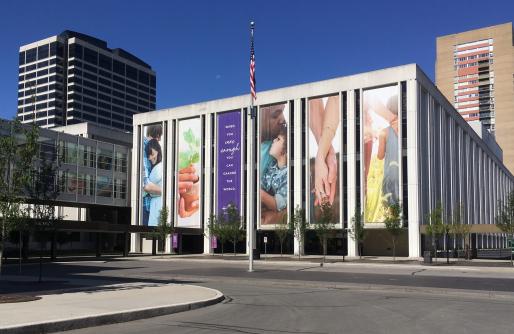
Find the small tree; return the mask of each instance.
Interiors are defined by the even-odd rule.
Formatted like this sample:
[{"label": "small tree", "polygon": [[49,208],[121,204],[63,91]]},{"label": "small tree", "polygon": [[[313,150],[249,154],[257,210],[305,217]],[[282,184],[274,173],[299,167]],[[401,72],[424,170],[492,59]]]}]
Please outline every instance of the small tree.
[{"label": "small tree", "polygon": [[[511,191],[507,196],[506,200],[499,203],[499,207],[498,212],[495,218],[496,225],[502,232],[506,233],[511,240],[514,238],[514,191]],[[511,249],[511,265],[514,265],[512,253]]]},{"label": "small tree", "polygon": [[358,253],[360,260],[362,257],[362,248],[363,242],[366,236],[366,231],[364,228],[363,215],[358,205],[355,209],[355,214],[351,221],[352,225],[349,231],[350,237],[357,243],[358,247]]},{"label": "small tree", "polygon": [[426,218],[428,222],[426,226],[426,231],[425,229],[426,234],[430,236],[431,240],[432,248],[434,253],[435,261],[437,261],[437,244],[440,237],[444,234],[443,227],[443,211],[442,207],[439,202],[434,209],[428,214]]},{"label": "small tree", "polygon": [[153,232],[147,233],[147,236],[153,239],[157,239],[157,241],[162,243],[163,247],[161,254],[164,254],[166,245],[166,240],[168,236],[174,232],[174,226],[168,222],[169,216],[169,210],[167,206],[163,206],[159,213],[158,224],[155,228]]},{"label": "small tree", "polygon": [[31,218],[35,220],[34,228],[39,235],[40,240],[39,275],[39,282],[42,282],[42,260],[43,248],[46,243],[46,238],[57,230],[57,224],[63,219],[56,213],[55,202],[60,193],[60,189],[63,188],[62,180],[58,180],[57,175],[57,165],[52,161],[40,160],[38,165],[34,166],[31,172],[30,184],[27,188],[28,200],[34,204],[29,205],[30,214]]},{"label": "small tree", "polygon": [[4,244],[11,230],[23,230],[20,224],[24,224],[26,220],[25,200],[24,191],[30,181],[30,177],[31,167],[36,159],[38,152],[38,129],[34,124],[30,127],[23,127],[19,121],[15,120],[11,122],[3,121],[0,122],[0,129],[3,133],[0,136],[0,273],[1,275]]},{"label": "small tree", "polygon": [[321,244],[322,253],[323,255],[322,264],[324,263],[327,251],[327,241],[328,237],[332,231],[334,222],[334,214],[332,206],[328,200],[323,200],[320,206],[320,214],[318,219],[316,223],[315,230],[317,236]]},{"label": "small tree", "polygon": [[228,204],[226,211],[226,217],[227,221],[226,228],[227,226],[228,239],[233,243],[233,247],[234,257],[236,254],[236,248],[237,242],[243,239],[246,233],[245,232],[243,221],[243,218],[240,216],[238,208],[233,204]]},{"label": "small tree", "polygon": [[451,222],[451,229],[450,233],[451,233],[454,239],[457,243],[457,240],[462,241],[462,250],[468,249],[469,245],[469,234],[471,229],[471,225],[463,222],[463,208],[462,204],[458,204],[454,209],[449,221]]},{"label": "small tree", "polygon": [[305,239],[305,235],[307,228],[307,223],[305,214],[305,210],[297,206],[294,211],[292,218],[289,222],[289,230],[291,231],[298,243],[298,259],[301,259],[301,254],[304,244]]},{"label": "small tree", "polygon": [[224,246],[223,246],[228,239],[227,226],[224,215],[222,214],[217,216],[212,214],[209,218],[209,234],[214,237],[220,240],[221,248],[221,257],[224,253]]},{"label": "small tree", "polygon": [[393,261],[395,261],[396,251],[396,243],[398,236],[400,236],[403,231],[402,218],[402,206],[398,203],[389,204],[384,202],[385,207],[387,208],[386,215],[384,222],[386,230],[390,234],[393,247]]},{"label": "small tree", "polygon": [[290,229],[288,225],[288,223],[287,214],[283,216],[281,223],[276,225],[275,230],[275,232],[279,240],[280,246],[280,251],[281,257],[283,254],[283,245],[290,233]]}]

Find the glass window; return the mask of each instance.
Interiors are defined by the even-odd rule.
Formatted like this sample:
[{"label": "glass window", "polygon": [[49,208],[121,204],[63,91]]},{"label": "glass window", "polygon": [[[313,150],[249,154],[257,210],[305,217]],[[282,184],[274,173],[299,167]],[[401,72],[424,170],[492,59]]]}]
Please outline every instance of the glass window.
[{"label": "glass window", "polygon": [[115,60],[113,60],[113,70],[114,72],[123,76],[125,75],[125,64],[119,61]]},{"label": "glass window", "polygon": [[137,81],[137,69],[129,65],[126,65],[126,76],[131,79],[135,81]]},{"label": "glass window", "polygon": [[96,192],[96,196],[107,197],[112,197],[112,190],[113,186],[111,177],[105,176],[100,175],[96,177],[98,178],[96,183],[97,187]]},{"label": "glass window", "polygon": [[124,127],[125,126],[121,123],[113,121],[112,123],[112,127],[119,128],[119,129],[123,129]]},{"label": "glass window", "polygon": [[112,151],[111,151],[104,149],[98,148],[97,151],[97,168],[107,170],[111,170],[112,168],[112,155],[113,155]]},{"label": "glass window", "polygon": [[111,78],[111,74],[109,72],[99,69],[99,71],[98,71],[100,75],[105,76],[103,77]]},{"label": "glass window", "polygon": [[152,75],[150,75],[150,87],[155,88],[156,88],[156,77]]},{"label": "glass window", "polygon": [[77,179],[77,191],[79,195],[88,196],[94,196],[95,183],[95,179],[94,175],[79,173]]},{"label": "glass window", "polygon": [[126,84],[132,87],[137,88],[138,88],[138,87],[137,83],[133,82],[129,80],[126,80]]},{"label": "glass window", "polygon": [[91,72],[96,73],[97,73],[97,68],[93,66],[87,64],[83,64],[83,68]]},{"label": "glass window", "polygon": [[37,48],[33,48],[26,51],[26,63],[28,63],[36,61],[37,53]]},{"label": "glass window", "polygon": [[119,199],[126,199],[127,185],[127,181],[122,179],[115,179],[114,188],[114,198]]},{"label": "glass window", "polygon": [[103,78],[99,77],[98,80],[98,82],[106,86],[110,87],[111,85],[111,81],[107,80]]},{"label": "glass window", "polygon": [[[112,82],[112,86],[117,89],[123,92],[125,91],[125,87],[122,85],[118,84],[114,82]],[[120,96],[123,97],[124,97],[124,95]]]},{"label": "glass window", "polygon": [[86,80],[83,80],[83,85],[92,89],[96,90],[97,88],[97,84],[90,82]]},{"label": "glass window", "polygon": [[124,94],[119,92],[115,90],[113,90],[112,93],[114,96],[124,99],[125,97],[125,95]]},{"label": "glass window", "polygon": [[145,84],[145,85],[149,85],[149,74],[140,70],[139,73],[139,82]]},{"label": "glass window", "polygon": [[[117,152],[115,156],[115,171],[117,172],[121,172],[126,173],[127,171],[127,154],[121,152]],[[123,121],[123,117],[121,117],[121,121]],[[113,119],[115,115],[113,113]]]},{"label": "glass window", "polygon": [[[111,94],[111,89],[104,87],[100,85],[98,87],[99,91],[103,92],[104,93]],[[110,98],[107,98],[109,99],[105,99],[108,101],[110,101]],[[101,96],[100,98],[102,98]]]},{"label": "glass window", "polygon": [[82,52],[83,54],[83,49],[81,45],[74,43],[69,45],[69,58],[73,58],[73,57],[81,59],[83,58]]},{"label": "glass window", "polygon": [[[101,117],[98,117],[98,122],[101,124],[108,125],[106,126],[111,126],[111,121],[110,119],[106,119]],[[109,115],[103,115],[106,116],[111,116]]]},{"label": "glass window", "polygon": [[77,144],[76,144],[72,142],[66,142],[60,139],[59,144],[59,157],[61,162],[72,164],[76,164],[77,162]]},{"label": "glass window", "polygon": [[37,64],[37,68],[42,68],[48,66],[49,62],[47,61],[41,61],[43,62],[38,62]]},{"label": "glass window", "polygon": [[96,157],[96,150],[94,147],[82,145],[79,145],[79,162],[81,166],[94,168],[95,167]]},{"label": "glass window", "polygon": [[99,66],[105,69],[110,71],[112,68],[112,58],[109,57],[102,54],[99,54]]},{"label": "glass window", "polygon": [[38,47],[38,58],[39,60],[48,58],[49,54],[49,45],[47,44],[48,45],[43,45]]},{"label": "glass window", "polygon": [[60,170],[59,173],[59,188],[61,192],[61,193],[72,194],[76,194],[77,190],[77,174],[70,171],[64,171]]},{"label": "glass window", "polygon": [[112,119],[114,119],[122,122],[124,121],[124,117],[115,113],[112,113],[111,115]]},{"label": "glass window", "polygon": [[60,57],[64,57],[64,47],[63,43],[59,42],[57,42],[57,56]]},{"label": "glass window", "polygon": [[110,111],[110,104],[105,103],[100,101],[98,101],[98,107],[105,109]]},{"label": "glass window", "polygon": [[50,56],[55,56],[57,52],[57,42],[52,42],[50,45]]},{"label": "glass window", "polygon": [[25,52],[23,51],[19,53],[19,65],[21,65],[25,64]]},{"label": "glass window", "polygon": [[[83,93],[92,97],[96,97],[95,98],[97,97],[97,93],[95,92],[84,88],[83,91]],[[97,104],[94,102],[92,103],[90,104]]]},{"label": "glass window", "polygon": [[99,99],[109,102],[111,102],[111,98],[109,96],[99,93],[98,95]]},{"label": "glass window", "polygon": [[125,79],[121,77],[114,75],[113,74],[113,79],[121,83],[125,83]]},{"label": "glass window", "polygon": [[126,90],[126,92],[135,96],[137,96],[137,91],[127,87]]},{"label": "glass window", "polygon": [[86,47],[84,49],[84,60],[90,63],[97,65],[98,63],[98,54],[97,52]]},{"label": "glass window", "polygon": [[97,76],[96,75],[85,72],[83,72],[83,77],[88,79],[94,82],[98,81],[97,80]]}]

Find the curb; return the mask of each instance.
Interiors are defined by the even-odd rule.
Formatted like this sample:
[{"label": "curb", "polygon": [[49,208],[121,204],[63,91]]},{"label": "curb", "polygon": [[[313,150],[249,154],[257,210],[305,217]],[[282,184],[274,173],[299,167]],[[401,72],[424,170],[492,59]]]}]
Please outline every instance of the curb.
[{"label": "curb", "polygon": [[118,312],[100,314],[92,316],[79,317],[70,319],[58,320],[50,322],[31,323],[25,325],[0,328],[0,334],[26,334],[47,333],[71,330],[132,321],[166,315],[193,310],[213,305],[222,301],[226,298],[221,292],[217,291],[217,297],[190,303],[169,305],[138,309],[129,310]]}]

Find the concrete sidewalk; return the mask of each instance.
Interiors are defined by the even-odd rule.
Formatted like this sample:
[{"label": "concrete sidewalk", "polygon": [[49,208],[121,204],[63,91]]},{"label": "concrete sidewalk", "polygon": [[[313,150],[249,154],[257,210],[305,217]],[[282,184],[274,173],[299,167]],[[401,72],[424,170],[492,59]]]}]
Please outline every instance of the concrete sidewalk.
[{"label": "concrete sidewalk", "polygon": [[224,299],[223,294],[216,290],[198,286],[179,284],[145,283],[124,283],[84,289],[77,291],[67,291],[60,293],[44,294],[40,300],[16,303],[6,303],[0,304],[0,333],[21,333],[25,334],[54,332],[135,320],[190,310],[218,303]]}]

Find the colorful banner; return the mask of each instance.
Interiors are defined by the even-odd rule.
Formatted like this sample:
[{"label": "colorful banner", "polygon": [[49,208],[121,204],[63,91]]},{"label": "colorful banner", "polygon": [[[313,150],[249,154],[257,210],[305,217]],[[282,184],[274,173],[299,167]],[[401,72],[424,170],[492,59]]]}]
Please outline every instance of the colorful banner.
[{"label": "colorful banner", "polygon": [[384,221],[388,206],[399,202],[399,188],[400,184],[399,163],[400,142],[398,138],[399,121],[398,90],[397,85],[369,90],[365,90],[363,96],[363,137],[364,189],[364,213],[365,223],[380,223]]},{"label": "colorful banner", "polygon": [[233,111],[220,114],[218,114],[218,125],[217,130],[218,134],[217,176],[217,214],[223,213],[229,205],[235,205],[239,212],[241,211],[240,203],[241,193],[241,111]]},{"label": "colorful banner", "polygon": [[163,127],[161,123],[143,126],[143,140],[141,156],[142,156],[142,166],[143,170],[140,174],[143,178],[142,187],[141,208],[142,206],[141,224],[147,226],[157,226],[160,214],[163,204],[163,170],[164,159],[163,152],[165,152],[163,145],[164,141]]},{"label": "colorful banner", "polygon": [[201,178],[201,122],[200,118],[194,118],[192,119],[180,120],[178,123],[178,172],[176,176],[178,193],[176,206],[177,210],[177,227],[194,228],[201,228],[200,212]]},{"label": "colorful banner", "polygon": [[310,223],[315,224],[320,214],[320,206],[324,201],[328,201],[333,209],[334,224],[338,224],[340,215],[340,199],[339,186],[340,182],[339,171],[340,162],[341,142],[340,100],[338,95],[333,96],[317,98],[309,100],[309,153],[310,175]]},{"label": "colorful banner", "polygon": [[287,214],[288,196],[288,134],[287,127],[288,107],[285,103],[260,108],[260,147],[259,179],[260,189],[259,195],[260,201],[260,226],[268,226],[282,223]]}]

